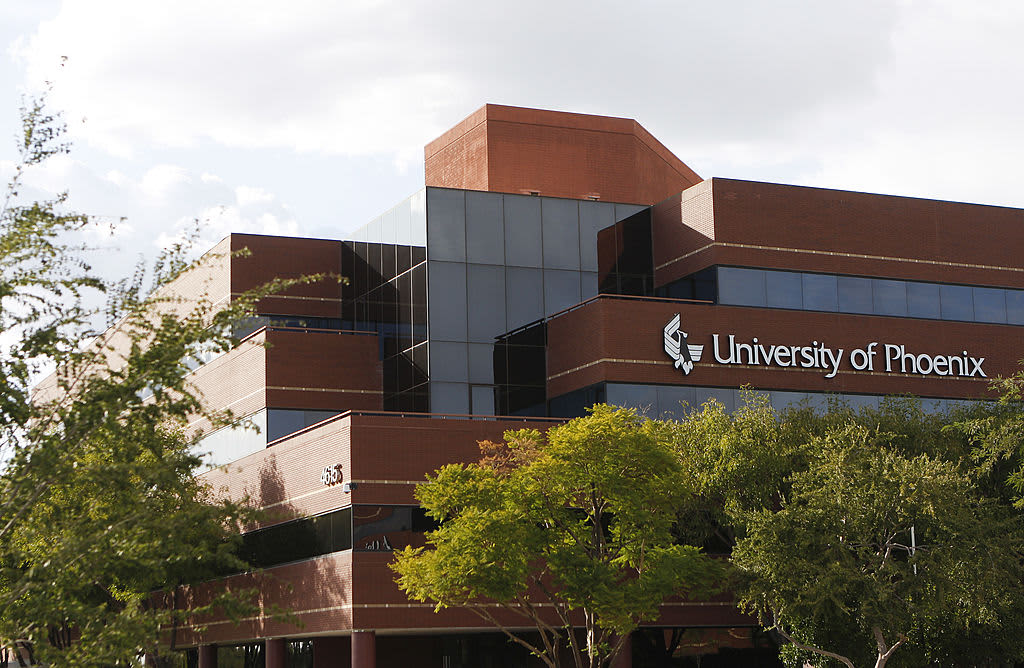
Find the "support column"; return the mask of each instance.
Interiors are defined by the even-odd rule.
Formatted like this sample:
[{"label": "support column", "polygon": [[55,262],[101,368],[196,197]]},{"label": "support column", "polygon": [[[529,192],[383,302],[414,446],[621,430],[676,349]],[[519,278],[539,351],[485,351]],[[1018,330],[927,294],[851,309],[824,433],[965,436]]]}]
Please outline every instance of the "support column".
[{"label": "support column", "polygon": [[287,659],[285,638],[268,638],[265,642],[265,668],[287,668]]},{"label": "support column", "polygon": [[352,632],[351,649],[351,664],[352,668],[376,668],[375,633],[373,630],[360,630]]},{"label": "support column", "polygon": [[217,649],[216,645],[210,644],[208,645],[201,645],[198,649],[198,668],[217,668]]},{"label": "support column", "polygon": [[632,668],[632,636],[630,635],[625,638],[619,653],[612,664],[612,668]]}]

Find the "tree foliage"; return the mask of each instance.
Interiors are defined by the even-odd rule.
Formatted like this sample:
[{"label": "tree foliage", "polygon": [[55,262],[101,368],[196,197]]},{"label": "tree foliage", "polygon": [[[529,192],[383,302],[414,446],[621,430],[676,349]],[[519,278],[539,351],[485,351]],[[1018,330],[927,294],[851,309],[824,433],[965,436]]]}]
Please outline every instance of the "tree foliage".
[{"label": "tree foliage", "polygon": [[[558,666],[563,644],[567,644],[578,668],[607,666],[620,649],[623,639],[642,621],[655,618],[660,604],[673,594],[701,595],[720,579],[721,567],[693,546],[675,544],[672,529],[678,504],[689,493],[665,424],[639,417],[634,411],[597,405],[589,415],[552,428],[545,434],[532,430],[506,432],[504,445],[479,464],[446,466],[417,488],[417,498],[430,515],[441,521],[440,528],[427,535],[427,548],[405,548],[394,565],[400,587],[413,599],[436,602],[438,609],[463,606],[501,629],[551,666]],[[509,630],[524,623],[535,628],[541,640],[533,643]],[[586,632],[582,641],[572,630],[581,625]]]},{"label": "tree foliage", "polygon": [[[50,157],[68,151],[59,117],[47,112],[42,100],[25,104],[20,159],[0,208],[0,339],[0,455],[0,644],[52,666],[124,665],[160,648],[160,628],[173,627],[183,614],[173,606],[175,586],[210,577],[217,570],[240,565],[232,551],[238,524],[250,512],[238,505],[212,499],[209,491],[193,477],[200,462],[184,425],[201,415],[217,425],[231,416],[209,412],[188,380],[196,354],[228,351],[232,323],[249,313],[255,300],[278,285],[235,299],[228,306],[179,301],[164,287],[169,280],[190,267],[185,244],[171,249],[156,264],[151,285],[141,269],[120,282],[101,281],[86,263],[87,249],[69,240],[95,223],[88,216],[67,211],[65,193],[44,201],[24,201],[21,192],[25,175]],[[50,382],[33,393],[32,386],[42,372],[55,370]],[[163,590],[172,605],[154,605]]]},{"label": "tree foliage", "polygon": [[685,466],[697,481],[698,505],[705,509],[703,531],[717,534],[732,551],[732,563],[738,568],[737,593],[744,608],[759,615],[765,624],[791,641],[783,653],[793,665],[829,663],[883,665],[898,656],[900,665],[982,665],[1024,655],[1021,635],[1024,613],[1021,587],[1024,528],[1006,493],[1007,467],[993,464],[979,436],[1005,424],[1007,409],[979,405],[955,415],[924,413],[918,400],[890,398],[877,409],[856,410],[835,401],[823,413],[803,406],[775,414],[765,398],[752,393],[733,416],[711,403],[678,425],[677,446]]}]

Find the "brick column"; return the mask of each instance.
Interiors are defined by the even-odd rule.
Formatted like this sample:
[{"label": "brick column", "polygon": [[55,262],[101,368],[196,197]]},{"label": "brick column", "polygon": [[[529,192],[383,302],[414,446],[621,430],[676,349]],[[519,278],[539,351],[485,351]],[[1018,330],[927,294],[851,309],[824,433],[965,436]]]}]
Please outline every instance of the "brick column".
[{"label": "brick column", "polygon": [[632,644],[631,635],[625,638],[620,651],[612,664],[612,668],[632,668]]},{"label": "brick column", "polygon": [[286,644],[284,638],[268,638],[265,642],[265,668],[287,668],[287,661]]},{"label": "brick column", "polygon": [[351,649],[351,668],[376,668],[375,633],[373,630],[360,630],[352,632]]},{"label": "brick column", "polygon": [[212,644],[210,645],[201,645],[198,649],[198,668],[217,668],[217,646]]}]

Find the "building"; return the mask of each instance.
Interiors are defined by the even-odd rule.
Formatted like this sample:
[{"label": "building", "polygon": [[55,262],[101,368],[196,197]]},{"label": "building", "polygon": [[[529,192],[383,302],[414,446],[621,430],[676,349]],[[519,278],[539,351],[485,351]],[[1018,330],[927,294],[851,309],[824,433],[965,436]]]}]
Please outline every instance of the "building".
[{"label": "building", "polygon": [[[213,487],[250,496],[273,515],[246,535],[246,550],[264,571],[233,576],[215,586],[258,585],[268,613],[235,623],[214,619],[201,631],[182,629],[181,636],[201,668],[236,665],[246,653],[269,666],[518,666],[505,641],[467,612],[410,603],[393,584],[389,551],[414,541],[428,524],[412,498],[415,484],[444,463],[477,458],[476,440],[497,437],[510,426],[545,425],[600,401],[643,408],[653,415],[675,415],[712,397],[733,408],[741,384],[765,391],[776,405],[840,394],[856,405],[876,403],[881,395],[911,393],[940,408],[950,402],[986,396],[989,379],[1016,371],[1024,313],[1024,272],[1019,253],[1024,236],[1024,210],[714,178],[703,180],[633,120],[487,105],[426,146],[426,187],[342,241],[231,234],[204,267],[174,284],[178,293],[221,300],[273,277],[325,272],[347,276],[347,286],[325,281],[262,300],[258,319],[239,326],[244,344],[196,369],[194,380],[207,399],[262,427],[259,432],[225,428],[207,435],[203,445],[223,467],[204,474]],[[726,600],[668,604],[659,623],[633,637],[634,665],[643,666],[643,648],[670,629],[699,628],[712,640],[755,654],[764,639]],[[292,612],[292,621],[274,621],[272,605]],[[246,247],[252,255],[234,258],[222,252]]]}]

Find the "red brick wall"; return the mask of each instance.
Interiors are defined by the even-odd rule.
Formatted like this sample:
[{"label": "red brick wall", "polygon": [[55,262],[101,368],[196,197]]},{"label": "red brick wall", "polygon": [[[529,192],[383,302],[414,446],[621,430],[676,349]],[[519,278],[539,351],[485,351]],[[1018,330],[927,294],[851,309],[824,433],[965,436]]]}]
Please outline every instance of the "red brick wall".
[{"label": "red brick wall", "polygon": [[317,274],[333,274],[335,278],[328,278],[314,283],[297,285],[265,298],[258,304],[258,310],[265,313],[334,317],[340,317],[341,286],[336,277],[341,276],[341,241],[242,234],[232,234],[230,238],[231,251],[236,252],[246,248],[249,256],[236,256],[231,259],[231,291],[235,294],[260,286],[276,278],[291,279]]},{"label": "red brick wall", "polygon": [[[713,203],[713,221],[708,220],[709,205],[703,184],[684,192],[681,198],[691,204],[677,208],[674,199],[655,208],[654,223],[656,283],[660,285],[712,264],[728,264],[956,283],[1024,287],[1024,269],[1020,262],[1020,238],[1024,228],[1024,211],[1018,209],[714,178],[709,184]],[[701,253],[694,253],[711,242],[713,247]]]},{"label": "red brick wall", "polygon": [[[553,397],[601,381],[632,383],[733,387],[750,384],[756,388],[801,391],[884,394],[909,394],[934,397],[975,397],[988,395],[988,380],[999,374],[1008,375],[1017,371],[1022,352],[1020,327],[900,318],[703,305],[672,300],[610,299],[599,300],[554,319],[548,324],[548,394]],[[749,342],[755,335],[762,344],[809,345],[816,340],[833,349],[845,348],[844,362],[835,378],[826,379],[823,370],[708,363],[712,360],[711,333],[736,334],[738,342]],[[905,345],[908,352],[957,355],[966,348],[973,357],[986,357],[983,368],[989,378],[923,377],[897,373],[884,373],[884,343]],[[675,313],[682,314],[682,326],[692,344],[705,343],[704,357],[689,375],[675,368],[663,348],[663,329]],[[849,364],[850,351],[879,341],[874,372],[852,370]]]},{"label": "red brick wall", "polygon": [[653,204],[700,181],[700,177],[632,119],[607,117],[493,105],[485,105],[425,148],[426,185],[514,193],[536,191],[545,196],[582,199],[595,194],[605,201]]}]

